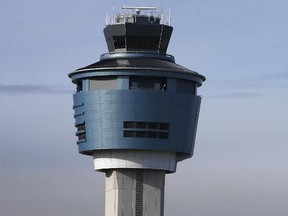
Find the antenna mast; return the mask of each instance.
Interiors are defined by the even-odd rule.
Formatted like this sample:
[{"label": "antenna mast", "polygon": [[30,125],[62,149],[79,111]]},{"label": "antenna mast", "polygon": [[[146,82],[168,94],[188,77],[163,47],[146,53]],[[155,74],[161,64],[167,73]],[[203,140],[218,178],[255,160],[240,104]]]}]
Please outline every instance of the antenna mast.
[{"label": "antenna mast", "polygon": [[168,25],[171,26],[171,9],[169,7],[169,12]]}]

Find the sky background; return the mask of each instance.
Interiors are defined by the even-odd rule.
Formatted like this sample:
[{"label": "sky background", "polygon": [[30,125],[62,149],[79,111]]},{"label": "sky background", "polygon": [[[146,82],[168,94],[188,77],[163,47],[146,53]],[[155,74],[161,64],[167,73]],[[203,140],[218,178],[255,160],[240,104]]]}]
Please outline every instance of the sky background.
[{"label": "sky background", "polygon": [[[165,216],[185,215],[204,216],[286,216],[288,211],[288,159],[287,155],[288,147],[288,39],[288,1],[284,0],[205,0],[129,1],[113,1],[116,9],[124,5],[141,6],[156,6],[159,10],[163,5],[164,15],[171,7],[173,31],[168,53],[174,55],[177,63],[194,70],[206,76],[207,80],[199,90],[202,102],[194,156],[189,160],[179,163],[177,173],[166,177]],[[104,174],[93,171],[92,158],[78,154],[76,142],[72,104],[72,95],[75,88],[67,76],[69,72],[98,61],[100,55],[107,52],[103,31],[105,24],[105,14],[112,11],[113,0],[28,0],[24,1],[8,0],[0,0],[0,138],[0,214],[7,216],[54,216],[104,215]]]}]

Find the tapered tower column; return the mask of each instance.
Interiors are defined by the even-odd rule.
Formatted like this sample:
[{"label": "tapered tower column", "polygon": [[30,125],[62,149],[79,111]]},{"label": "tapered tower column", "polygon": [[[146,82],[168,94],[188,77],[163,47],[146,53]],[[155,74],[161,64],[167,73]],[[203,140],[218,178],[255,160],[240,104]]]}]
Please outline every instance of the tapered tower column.
[{"label": "tapered tower column", "polygon": [[[155,8],[143,7],[125,7],[123,13],[115,17],[115,21],[104,28],[105,37],[109,53],[101,55],[100,61],[79,69],[68,75],[76,86],[76,92],[73,97],[74,103],[74,114],[78,149],[81,154],[92,156],[95,170],[106,174],[105,205],[105,216],[164,216],[164,191],[166,174],[176,172],[177,162],[190,158],[193,154],[201,99],[197,94],[197,88],[201,86],[206,77],[175,63],[174,57],[166,53],[173,28],[162,23],[160,14],[155,13]],[[131,9],[131,13],[126,12]]]},{"label": "tapered tower column", "polygon": [[106,172],[105,211],[105,216],[117,216],[121,215],[130,216],[163,216],[164,206],[164,193],[165,175],[165,171],[157,170],[135,169],[120,169],[118,170],[111,170]]}]

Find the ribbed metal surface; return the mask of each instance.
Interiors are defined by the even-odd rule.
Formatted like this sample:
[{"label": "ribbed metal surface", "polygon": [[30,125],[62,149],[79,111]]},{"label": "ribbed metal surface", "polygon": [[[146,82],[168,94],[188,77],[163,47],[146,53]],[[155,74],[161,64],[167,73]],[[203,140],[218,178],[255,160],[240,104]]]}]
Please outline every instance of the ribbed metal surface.
[{"label": "ribbed metal surface", "polygon": [[[196,72],[188,69],[184,67],[173,62],[155,58],[122,58],[120,59],[111,59],[103,60],[82,68],[78,69],[74,72],[73,73],[87,70],[108,69],[131,69],[140,68],[138,69],[144,68],[147,70],[159,70],[172,71],[177,72],[192,73],[196,75],[203,76]],[[204,76],[203,79],[205,79]]]}]

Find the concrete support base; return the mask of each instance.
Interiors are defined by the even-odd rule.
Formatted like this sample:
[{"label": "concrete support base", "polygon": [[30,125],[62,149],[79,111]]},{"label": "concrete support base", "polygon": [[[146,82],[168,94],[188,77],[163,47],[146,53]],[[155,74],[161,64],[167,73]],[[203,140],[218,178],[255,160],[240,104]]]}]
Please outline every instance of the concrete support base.
[{"label": "concrete support base", "polygon": [[158,170],[136,169],[118,169],[116,170],[106,170],[106,185],[105,216],[164,216],[164,197],[165,175],[165,171]]},{"label": "concrete support base", "polygon": [[94,166],[95,170],[99,171],[103,171],[113,169],[113,170],[120,169],[144,169],[161,170],[165,170],[168,174],[176,171],[177,157],[175,152],[167,152],[143,150],[102,150],[93,152]]}]

